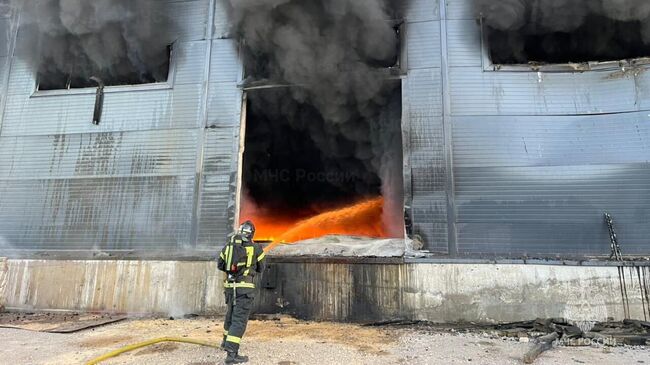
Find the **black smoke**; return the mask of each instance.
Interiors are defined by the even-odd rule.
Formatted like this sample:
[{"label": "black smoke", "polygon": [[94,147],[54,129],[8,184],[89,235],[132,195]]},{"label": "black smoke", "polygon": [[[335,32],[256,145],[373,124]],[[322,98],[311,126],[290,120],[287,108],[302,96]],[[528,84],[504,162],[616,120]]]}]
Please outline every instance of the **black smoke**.
[{"label": "black smoke", "polygon": [[153,0],[11,0],[14,7],[20,9],[20,24],[17,56],[27,61],[38,74],[42,85],[58,86],[71,76],[73,87],[90,86],[89,78],[93,76],[101,77],[107,85],[131,84],[166,81],[169,64],[169,46],[173,41],[174,20],[168,16],[165,2]]},{"label": "black smoke", "polygon": [[246,69],[245,85],[292,85],[288,87],[250,91],[244,167],[245,188],[255,203],[271,210],[316,210],[327,204],[351,203],[364,197],[384,195],[388,208],[397,211],[393,215],[403,218],[401,176],[401,90],[399,81],[388,81],[391,66],[398,62],[400,44],[395,20],[399,18],[398,12],[389,0],[224,0],[229,4],[234,36],[242,40]]},{"label": "black smoke", "polygon": [[476,13],[482,17],[487,35],[487,41],[492,61],[497,64],[534,63],[557,63],[619,60],[650,56],[650,1],[644,0],[476,0]]},{"label": "black smoke", "polygon": [[399,40],[391,21],[396,15],[385,0],[229,0],[235,34],[242,38],[247,55],[248,76],[254,80],[267,79],[272,82],[299,85],[303,87],[288,90],[296,100],[308,102],[317,108],[328,122],[343,123],[350,120],[355,111],[364,114],[365,110],[375,99],[380,98],[386,73],[382,65],[396,63]]},{"label": "black smoke", "polygon": [[391,169],[401,172],[398,166],[391,165],[392,160],[401,162],[401,136],[400,131],[401,105],[401,90],[399,82],[385,83],[386,95],[381,104],[368,109],[374,112],[366,116],[355,115],[350,122],[341,124],[329,123],[315,106],[293,99],[292,94],[283,89],[262,89],[248,93],[247,123],[244,162],[244,180],[250,198],[267,209],[278,211],[290,210],[308,215],[363,198],[382,195],[382,181],[390,176]]}]

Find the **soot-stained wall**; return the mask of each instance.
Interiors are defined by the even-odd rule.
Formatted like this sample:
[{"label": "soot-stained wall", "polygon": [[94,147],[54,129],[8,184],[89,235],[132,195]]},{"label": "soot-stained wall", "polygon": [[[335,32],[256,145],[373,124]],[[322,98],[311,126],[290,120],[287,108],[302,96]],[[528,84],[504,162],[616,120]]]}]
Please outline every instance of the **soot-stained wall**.
[{"label": "soot-stained wall", "polygon": [[[405,203],[413,223],[413,233],[421,237],[428,251],[475,256],[556,256],[608,254],[608,233],[601,214],[611,212],[624,254],[649,254],[650,218],[650,77],[644,68],[562,73],[486,71],[481,30],[472,0],[412,0],[404,3],[406,73],[402,79],[402,96]],[[35,77],[25,62],[11,54],[16,38],[15,15],[1,7],[0,17],[0,249],[149,250],[174,258],[175,251],[214,250],[222,241],[234,221],[242,98],[242,69],[236,40],[232,38],[223,2],[215,0],[168,1],[178,23],[172,66],[173,78],[164,86],[114,89],[106,92],[103,118],[99,127],[91,124],[95,90],[47,94],[34,93]]]}]

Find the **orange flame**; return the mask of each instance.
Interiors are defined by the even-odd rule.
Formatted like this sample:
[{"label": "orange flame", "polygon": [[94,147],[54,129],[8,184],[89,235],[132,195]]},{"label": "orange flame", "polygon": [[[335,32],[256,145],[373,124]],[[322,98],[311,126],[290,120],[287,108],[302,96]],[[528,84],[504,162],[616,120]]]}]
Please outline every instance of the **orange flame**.
[{"label": "orange flame", "polygon": [[242,221],[249,219],[255,223],[257,232],[256,237],[260,240],[270,240],[275,242],[267,250],[272,248],[280,243],[292,243],[303,240],[320,237],[331,234],[343,235],[364,236],[376,238],[385,238],[390,237],[382,222],[384,200],[381,196],[351,205],[339,208],[309,217],[290,217],[277,214],[267,213],[246,202],[242,207]]}]

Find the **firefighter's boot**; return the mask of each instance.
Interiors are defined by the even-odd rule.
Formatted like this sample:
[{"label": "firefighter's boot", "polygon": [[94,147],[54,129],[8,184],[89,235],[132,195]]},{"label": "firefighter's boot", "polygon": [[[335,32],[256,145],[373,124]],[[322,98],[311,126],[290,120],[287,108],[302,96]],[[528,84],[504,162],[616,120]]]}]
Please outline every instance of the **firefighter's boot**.
[{"label": "firefighter's boot", "polygon": [[232,364],[236,364],[245,363],[249,360],[247,356],[242,356],[235,352],[228,352],[225,360],[225,364],[229,365]]}]

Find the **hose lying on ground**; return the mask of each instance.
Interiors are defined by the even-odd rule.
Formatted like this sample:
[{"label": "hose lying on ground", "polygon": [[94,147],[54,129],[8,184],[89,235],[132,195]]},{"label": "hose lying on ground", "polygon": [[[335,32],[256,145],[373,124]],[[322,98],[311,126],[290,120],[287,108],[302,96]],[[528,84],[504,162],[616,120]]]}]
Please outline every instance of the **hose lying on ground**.
[{"label": "hose lying on ground", "polygon": [[204,341],[185,338],[169,337],[163,337],[129,345],[110,352],[91,360],[86,363],[86,365],[94,365],[106,360],[117,356],[123,353],[162,342],[177,342],[194,344],[211,347],[217,348],[221,347],[217,344]]}]

